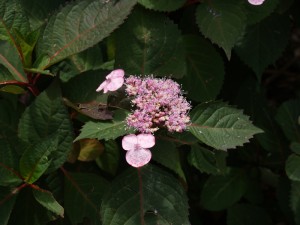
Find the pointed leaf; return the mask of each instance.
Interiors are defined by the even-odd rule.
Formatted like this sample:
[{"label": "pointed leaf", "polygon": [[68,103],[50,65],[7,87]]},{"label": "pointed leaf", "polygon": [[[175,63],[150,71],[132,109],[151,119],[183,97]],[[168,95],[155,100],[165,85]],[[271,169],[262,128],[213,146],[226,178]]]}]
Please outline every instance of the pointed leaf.
[{"label": "pointed leaf", "polygon": [[21,118],[19,124],[19,137],[23,140],[29,143],[33,144],[40,143],[48,139],[57,140],[57,145],[54,151],[51,151],[50,155],[47,155],[48,161],[52,161],[47,171],[50,172],[58,168],[66,161],[68,153],[72,149],[73,133],[69,115],[65,107],[62,102],[62,99],[60,95],[60,91],[57,85],[59,84],[55,83],[47,89],[47,90],[40,94],[30,106],[26,109]]},{"label": "pointed leaf", "polygon": [[254,134],[261,133],[262,130],[254,126],[249,119],[248,116],[244,115],[241,110],[229,106],[225,103],[219,102],[210,102],[208,103],[204,103],[199,105],[192,110],[191,115],[192,124],[189,127],[190,132],[201,141],[206,144],[216,149],[222,150],[226,150],[237,146],[241,146],[248,141]]},{"label": "pointed leaf", "polygon": [[273,15],[262,21],[258,24],[248,27],[246,31],[246,34],[239,44],[236,46],[235,50],[238,55],[256,74],[259,81],[260,81],[261,75],[265,68],[276,61],[282,53],[286,46],[288,42],[288,38],[290,33],[290,22],[288,16],[283,16]]},{"label": "pointed leaf", "polygon": [[196,168],[201,172],[216,175],[224,174],[227,172],[226,161],[227,154],[226,152],[214,151],[209,150],[202,147],[198,145],[192,145],[192,147],[191,151],[188,156],[188,160],[190,164]]},{"label": "pointed leaf", "polygon": [[201,193],[201,203],[204,208],[209,210],[216,211],[222,210],[227,208],[237,202],[245,193],[247,189],[247,180],[244,171],[240,170],[232,170],[228,175],[222,176],[211,176],[206,182]]},{"label": "pointed leaf", "polygon": [[156,76],[172,76],[178,78],[182,77],[185,73],[184,49],[182,43],[180,32],[176,25],[170,20],[162,14],[147,11],[141,8],[135,8],[135,9],[123,26],[118,31],[116,35],[116,42],[117,46],[116,51],[116,66],[124,69],[128,74],[147,75],[153,74]]},{"label": "pointed leaf", "polygon": [[104,193],[108,188],[109,186],[108,182],[102,178],[93,174],[83,173],[65,173],[65,193],[64,197],[65,209],[66,213],[71,221],[72,225],[76,225],[84,220],[84,218],[89,218],[90,224],[95,225],[101,225],[101,220],[99,211],[102,197]]},{"label": "pointed leaf", "polygon": [[51,192],[44,190],[42,190],[32,189],[34,198],[35,198],[37,202],[38,202],[44,207],[48,210],[62,217],[64,216],[64,208],[56,201]]},{"label": "pointed leaf", "polygon": [[[144,215],[145,224],[160,224],[164,225],[171,224],[178,224],[185,225],[190,224],[188,220],[188,211],[187,198],[183,189],[178,182],[169,174],[156,167],[147,165],[139,169],[130,169],[126,171],[113,181],[111,188],[105,195],[101,207],[101,213],[103,225],[114,224],[114,225],[135,224],[141,224],[140,214]],[[143,200],[142,210],[140,207],[140,198],[144,199]],[[139,181],[142,188],[142,190],[139,190]]]},{"label": "pointed leaf", "polygon": [[204,39],[199,36],[186,35],[183,39],[186,50],[187,72],[182,81],[183,85],[185,91],[188,91],[188,96],[194,100],[203,102],[211,100],[214,100],[219,93],[223,83],[224,75],[224,67],[222,59],[218,53],[208,41]]},{"label": "pointed leaf", "polygon": [[[128,15],[135,4],[136,0],[117,1],[83,0],[70,3],[52,16],[44,31],[43,37],[39,40],[38,57],[47,57],[47,60],[37,68],[46,68],[70,56],[80,52],[96,44],[106,37],[121,24]],[[78,24],[75,27],[74,24]]]},{"label": "pointed leaf", "polygon": [[185,0],[138,0],[138,2],[146,8],[155,10],[160,11],[172,11],[176,10],[182,6],[185,2]]},{"label": "pointed leaf", "polygon": [[96,138],[99,140],[103,140],[101,139],[108,140],[113,139],[131,132],[131,130],[127,128],[126,129],[126,124],[125,119],[127,116],[128,112],[124,110],[117,110],[114,115],[113,120],[109,122],[94,122],[90,121],[88,122],[82,127],[80,135],[73,141],[77,141],[86,138]]},{"label": "pointed leaf", "polygon": [[20,59],[17,51],[9,42],[5,41],[0,41],[0,50],[1,48],[0,57],[0,64],[1,64],[7,68],[12,75],[14,77],[3,77],[1,78],[5,80],[0,80],[0,82],[2,82],[8,80],[16,80],[20,81],[25,82],[27,81],[26,76],[23,69],[22,63]]},{"label": "pointed leaf", "polygon": [[211,1],[202,3],[198,6],[196,14],[196,20],[201,32],[214,43],[221,47],[225,52],[229,60],[231,56],[231,50],[234,46],[240,37],[243,33],[246,26],[246,16],[241,0],[239,3],[235,0],[213,0]]}]

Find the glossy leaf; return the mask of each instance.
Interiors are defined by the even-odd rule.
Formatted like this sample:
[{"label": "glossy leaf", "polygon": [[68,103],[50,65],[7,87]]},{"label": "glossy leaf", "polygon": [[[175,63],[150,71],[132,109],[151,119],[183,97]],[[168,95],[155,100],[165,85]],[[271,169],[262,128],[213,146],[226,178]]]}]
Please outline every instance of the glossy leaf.
[{"label": "glossy leaf", "polygon": [[254,126],[249,119],[248,116],[244,115],[241,110],[229,106],[225,103],[221,102],[211,102],[205,103],[199,105],[192,110],[191,115],[192,124],[189,127],[190,132],[201,141],[206,144],[216,149],[222,150],[226,150],[231,148],[235,148],[236,146],[240,146],[249,141],[249,140],[254,134],[261,133],[262,130]]},{"label": "glossy leaf", "polygon": [[126,22],[116,34],[116,56],[115,67],[122,68],[129,74],[143,75],[168,76],[179,78],[185,74],[184,50],[180,33],[177,27],[173,22],[163,15],[158,13],[153,14],[141,8],[135,8],[135,9]]},{"label": "glossy leaf", "polygon": [[160,11],[172,11],[176,10],[182,6],[185,2],[185,0],[138,0],[138,2],[146,8],[155,10]]},{"label": "glossy leaf", "polygon": [[33,189],[33,195],[37,202],[39,203],[47,209],[52,212],[62,217],[64,216],[64,209],[55,199],[51,193],[45,190],[41,190]]},{"label": "glossy leaf", "polygon": [[289,20],[287,16],[280,16],[274,15],[267,18],[258,24],[248,27],[245,35],[241,42],[236,46],[235,50],[239,57],[255,72],[258,79],[260,81],[262,73],[267,66],[275,62],[276,59],[280,56],[287,45],[288,41],[288,35],[290,31],[290,24]]},{"label": "glossy leaf", "polygon": [[233,170],[227,175],[221,176],[221,175],[209,177],[205,184],[201,193],[201,205],[206,209],[213,211],[217,211],[225,209],[237,202],[245,193],[247,189],[247,180],[245,176],[245,172],[241,170]]},{"label": "glossy leaf", "polygon": [[[46,68],[70,56],[92,47],[106,37],[121,24],[128,15],[136,2],[135,0],[115,1],[84,0],[79,2],[71,2],[51,17],[38,44],[38,57],[44,57],[43,63],[38,66],[38,68]],[[74,24],[79,24],[79,26],[74,26]]]},{"label": "glossy leaf", "polygon": [[225,52],[228,59],[230,59],[231,55],[231,51],[239,39],[242,35],[246,26],[246,15],[244,11],[243,5],[235,0],[229,0],[225,1],[221,0],[214,0],[212,1],[203,3],[198,6],[196,14],[196,20],[201,32],[214,43],[221,47]]},{"label": "glossy leaf", "polygon": [[64,189],[65,193],[64,197],[65,207],[65,211],[71,221],[72,225],[76,225],[79,223],[83,222],[84,218],[88,218],[91,225],[101,225],[101,220],[99,210],[100,210],[101,200],[104,193],[108,188],[108,182],[102,178],[98,176],[93,174],[83,173],[71,173],[65,172],[65,187]]},{"label": "glossy leaf", "polygon": [[200,102],[214,100],[219,93],[223,83],[224,75],[224,67],[222,59],[215,49],[211,45],[207,40],[198,36],[186,35],[183,39],[186,51],[187,72],[182,81],[184,90],[188,92],[188,97]]},{"label": "glossy leaf", "polygon": [[[140,213],[143,215],[146,224],[160,224],[164,225],[171,224],[181,224],[185,225],[189,224],[188,219],[188,209],[186,196],[180,184],[171,175],[156,167],[152,166],[145,166],[139,169],[141,174],[140,179],[139,177],[137,169],[130,169],[126,171],[113,181],[111,188],[105,195],[101,207],[101,213],[103,225],[112,224],[116,225],[131,224],[141,224]],[[144,198],[142,208],[140,208],[140,197]],[[141,186],[142,190],[139,190],[139,181]]]},{"label": "glossy leaf", "polygon": [[201,172],[215,175],[224,174],[227,172],[226,161],[227,153],[218,151],[212,151],[202,147],[198,145],[192,145],[191,151],[188,156],[188,160],[190,164],[196,168]]},{"label": "glossy leaf", "polygon": [[27,107],[20,120],[19,125],[19,137],[23,140],[31,144],[39,143],[42,145],[45,140],[55,140],[57,144],[55,148],[50,155],[47,155],[48,161],[52,161],[47,171],[50,172],[60,167],[66,160],[68,154],[72,147],[73,135],[72,128],[68,113],[62,101],[59,90],[56,83],[53,83],[48,89],[39,95],[31,105]]},{"label": "glossy leaf", "polygon": [[117,110],[114,115],[113,120],[109,122],[95,122],[89,121],[82,127],[80,135],[73,141],[77,141],[86,138],[96,138],[99,140],[103,140],[101,139],[107,140],[114,139],[118,137],[126,134],[130,132],[130,131],[127,127],[126,129],[126,124],[125,119],[127,115],[127,112],[123,110]]}]

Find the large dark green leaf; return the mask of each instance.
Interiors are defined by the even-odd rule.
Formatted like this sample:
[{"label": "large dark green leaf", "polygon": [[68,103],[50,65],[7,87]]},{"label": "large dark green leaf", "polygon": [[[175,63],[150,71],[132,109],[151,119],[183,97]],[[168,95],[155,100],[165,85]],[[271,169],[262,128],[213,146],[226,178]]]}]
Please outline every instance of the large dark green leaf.
[{"label": "large dark green leaf", "polygon": [[141,224],[141,217],[145,220],[146,224],[152,225],[159,224],[163,225],[176,224],[185,225],[190,224],[188,220],[188,211],[187,198],[183,189],[177,181],[169,174],[153,166],[145,166],[138,169],[129,169],[113,181],[111,188],[104,196],[101,208],[101,213],[103,225],[113,224],[116,225],[122,225]]},{"label": "large dark green leaf", "polygon": [[248,116],[244,115],[241,110],[229,106],[225,103],[221,102],[210,102],[208,103],[204,103],[199,105],[192,110],[191,115],[192,124],[189,127],[190,132],[194,135],[201,141],[206,144],[216,149],[225,150],[231,148],[235,148],[236,146],[240,146],[247,142],[254,134],[261,133],[262,130],[254,126],[249,119]]},{"label": "large dark green leaf", "polygon": [[16,197],[17,195],[12,193],[12,190],[9,188],[0,187],[0,216],[1,220],[0,221],[0,225],[7,225],[8,223],[9,218],[15,204]]},{"label": "large dark green leaf", "polygon": [[245,173],[245,171],[236,169],[231,171],[228,175],[222,176],[221,175],[215,176],[211,176],[206,182],[201,193],[201,203],[203,207],[209,210],[216,211],[222,210],[227,208],[237,202],[245,193],[247,189],[247,179]]},{"label": "large dark green leaf", "polygon": [[19,137],[26,142],[33,144],[39,143],[41,146],[43,142],[55,140],[57,144],[55,150],[50,153],[47,157],[47,160],[52,161],[47,171],[50,172],[60,167],[66,160],[68,154],[72,147],[73,133],[70,119],[66,108],[63,104],[59,89],[56,82],[52,86],[38,96],[32,104],[26,109],[21,118],[19,124]]},{"label": "large dark green leaf", "polygon": [[278,123],[282,129],[286,137],[291,141],[296,141],[300,142],[300,125],[298,121],[300,114],[300,100],[291,100],[284,103],[279,107],[276,115],[275,118]]},{"label": "large dark green leaf", "polygon": [[185,0],[139,0],[137,1],[145,7],[149,9],[151,9],[161,11],[172,11],[176,10],[182,6],[185,2]]},{"label": "large dark green leaf", "polygon": [[244,11],[243,4],[235,0],[214,0],[202,3],[198,7],[196,14],[197,23],[199,27],[201,32],[214,43],[221,47],[225,52],[229,60],[231,56],[231,50],[234,46],[240,37],[243,33],[246,26],[246,15]]},{"label": "large dark green leaf", "polygon": [[290,24],[288,16],[282,16],[274,15],[269,17],[257,24],[253,26],[247,27],[246,34],[239,44],[236,46],[235,50],[238,55],[247,65],[251,67],[256,74],[259,81],[260,81],[261,75],[264,69],[269,65],[275,62],[276,59],[281,55],[287,44],[290,31]]},{"label": "large dark green leaf", "polygon": [[107,1],[97,0],[83,0],[81,1],[71,2],[51,17],[38,44],[39,47],[37,52],[39,57],[45,57],[40,62],[39,68],[46,68],[70,56],[80,52],[96,44],[106,37],[121,24],[128,15],[135,4],[136,0]]},{"label": "large dark green leaf", "polygon": [[141,8],[135,8],[135,9],[126,22],[116,34],[116,43],[117,43],[115,67],[123,68],[128,74],[144,75],[165,76],[172,76],[178,78],[182,77],[185,73],[184,49],[181,38],[180,32],[177,27],[173,22],[163,15],[158,13],[151,13]]},{"label": "large dark green leaf", "polygon": [[81,173],[69,173],[64,170],[65,176],[65,189],[64,187],[65,195],[64,194],[65,209],[66,213],[71,221],[72,224],[75,225],[82,222],[86,218],[90,218],[90,225],[101,225],[100,211],[101,200],[104,193],[108,188],[108,182],[102,178],[93,174]]},{"label": "large dark green leaf", "polygon": [[185,91],[188,91],[188,96],[194,100],[203,102],[205,101],[214,100],[218,94],[221,88],[223,83],[224,73],[224,67],[222,59],[212,45],[206,40],[198,36],[193,36],[189,35],[184,37],[183,39],[186,51],[187,72],[182,81],[183,85]]}]

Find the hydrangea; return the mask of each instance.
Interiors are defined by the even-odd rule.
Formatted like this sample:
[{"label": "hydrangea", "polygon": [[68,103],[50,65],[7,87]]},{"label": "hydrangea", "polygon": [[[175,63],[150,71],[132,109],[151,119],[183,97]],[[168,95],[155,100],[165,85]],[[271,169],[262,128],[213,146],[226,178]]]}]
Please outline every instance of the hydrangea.
[{"label": "hydrangea", "polygon": [[123,149],[127,151],[126,156],[126,160],[131,166],[136,167],[141,167],[147,164],[150,160],[152,156],[151,152],[148,148],[154,147],[155,143],[155,139],[153,135],[151,134],[141,134],[137,135],[131,134],[130,135],[124,136],[122,140],[122,145]]},{"label": "hydrangea", "polygon": [[114,70],[109,74],[106,76],[106,80],[100,84],[100,86],[95,90],[98,92],[100,92],[102,89],[104,93],[107,93],[109,91],[114,91],[118,89],[123,85],[124,81],[124,71],[121,69],[117,69],[115,70]]},{"label": "hydrangea", "polygon": [[152,133],[165,126],[170,132],[182,132],[190,121],[190,117],[187,115],[191,107],[182,94],[179,84],[170,79],[156,78],[150,77],[142,78],[131,76],[125,80],[126,90],[128,96],[133,97],[132,102],[136,109],[127,118],[127,124],[142,133]]},{"label": "hydrangea", "polygon": [[249,3],[253,5],[259,5],[264,4],[262,3],[266,0],[248,0]]}]

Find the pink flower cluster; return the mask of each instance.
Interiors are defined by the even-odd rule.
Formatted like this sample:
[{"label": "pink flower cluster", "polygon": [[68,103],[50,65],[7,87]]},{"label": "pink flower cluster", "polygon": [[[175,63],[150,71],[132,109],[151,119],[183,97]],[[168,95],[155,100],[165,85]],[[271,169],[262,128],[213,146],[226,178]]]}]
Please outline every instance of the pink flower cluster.
[{"label": "pink flower cluster", "polygon": [[132,114],[127,117],[127,124],[142,133],[152,133],[165,126],[170,132],[182,132],[190,121],[190,117],[187,115],[191,107],[190,105],[182,95],[179,84],[170,79],[156,78],[151,77],[143,78],[132,76],[125,79],[126,91],[129,97],[134,97],[132,103],[136,108]]}]

